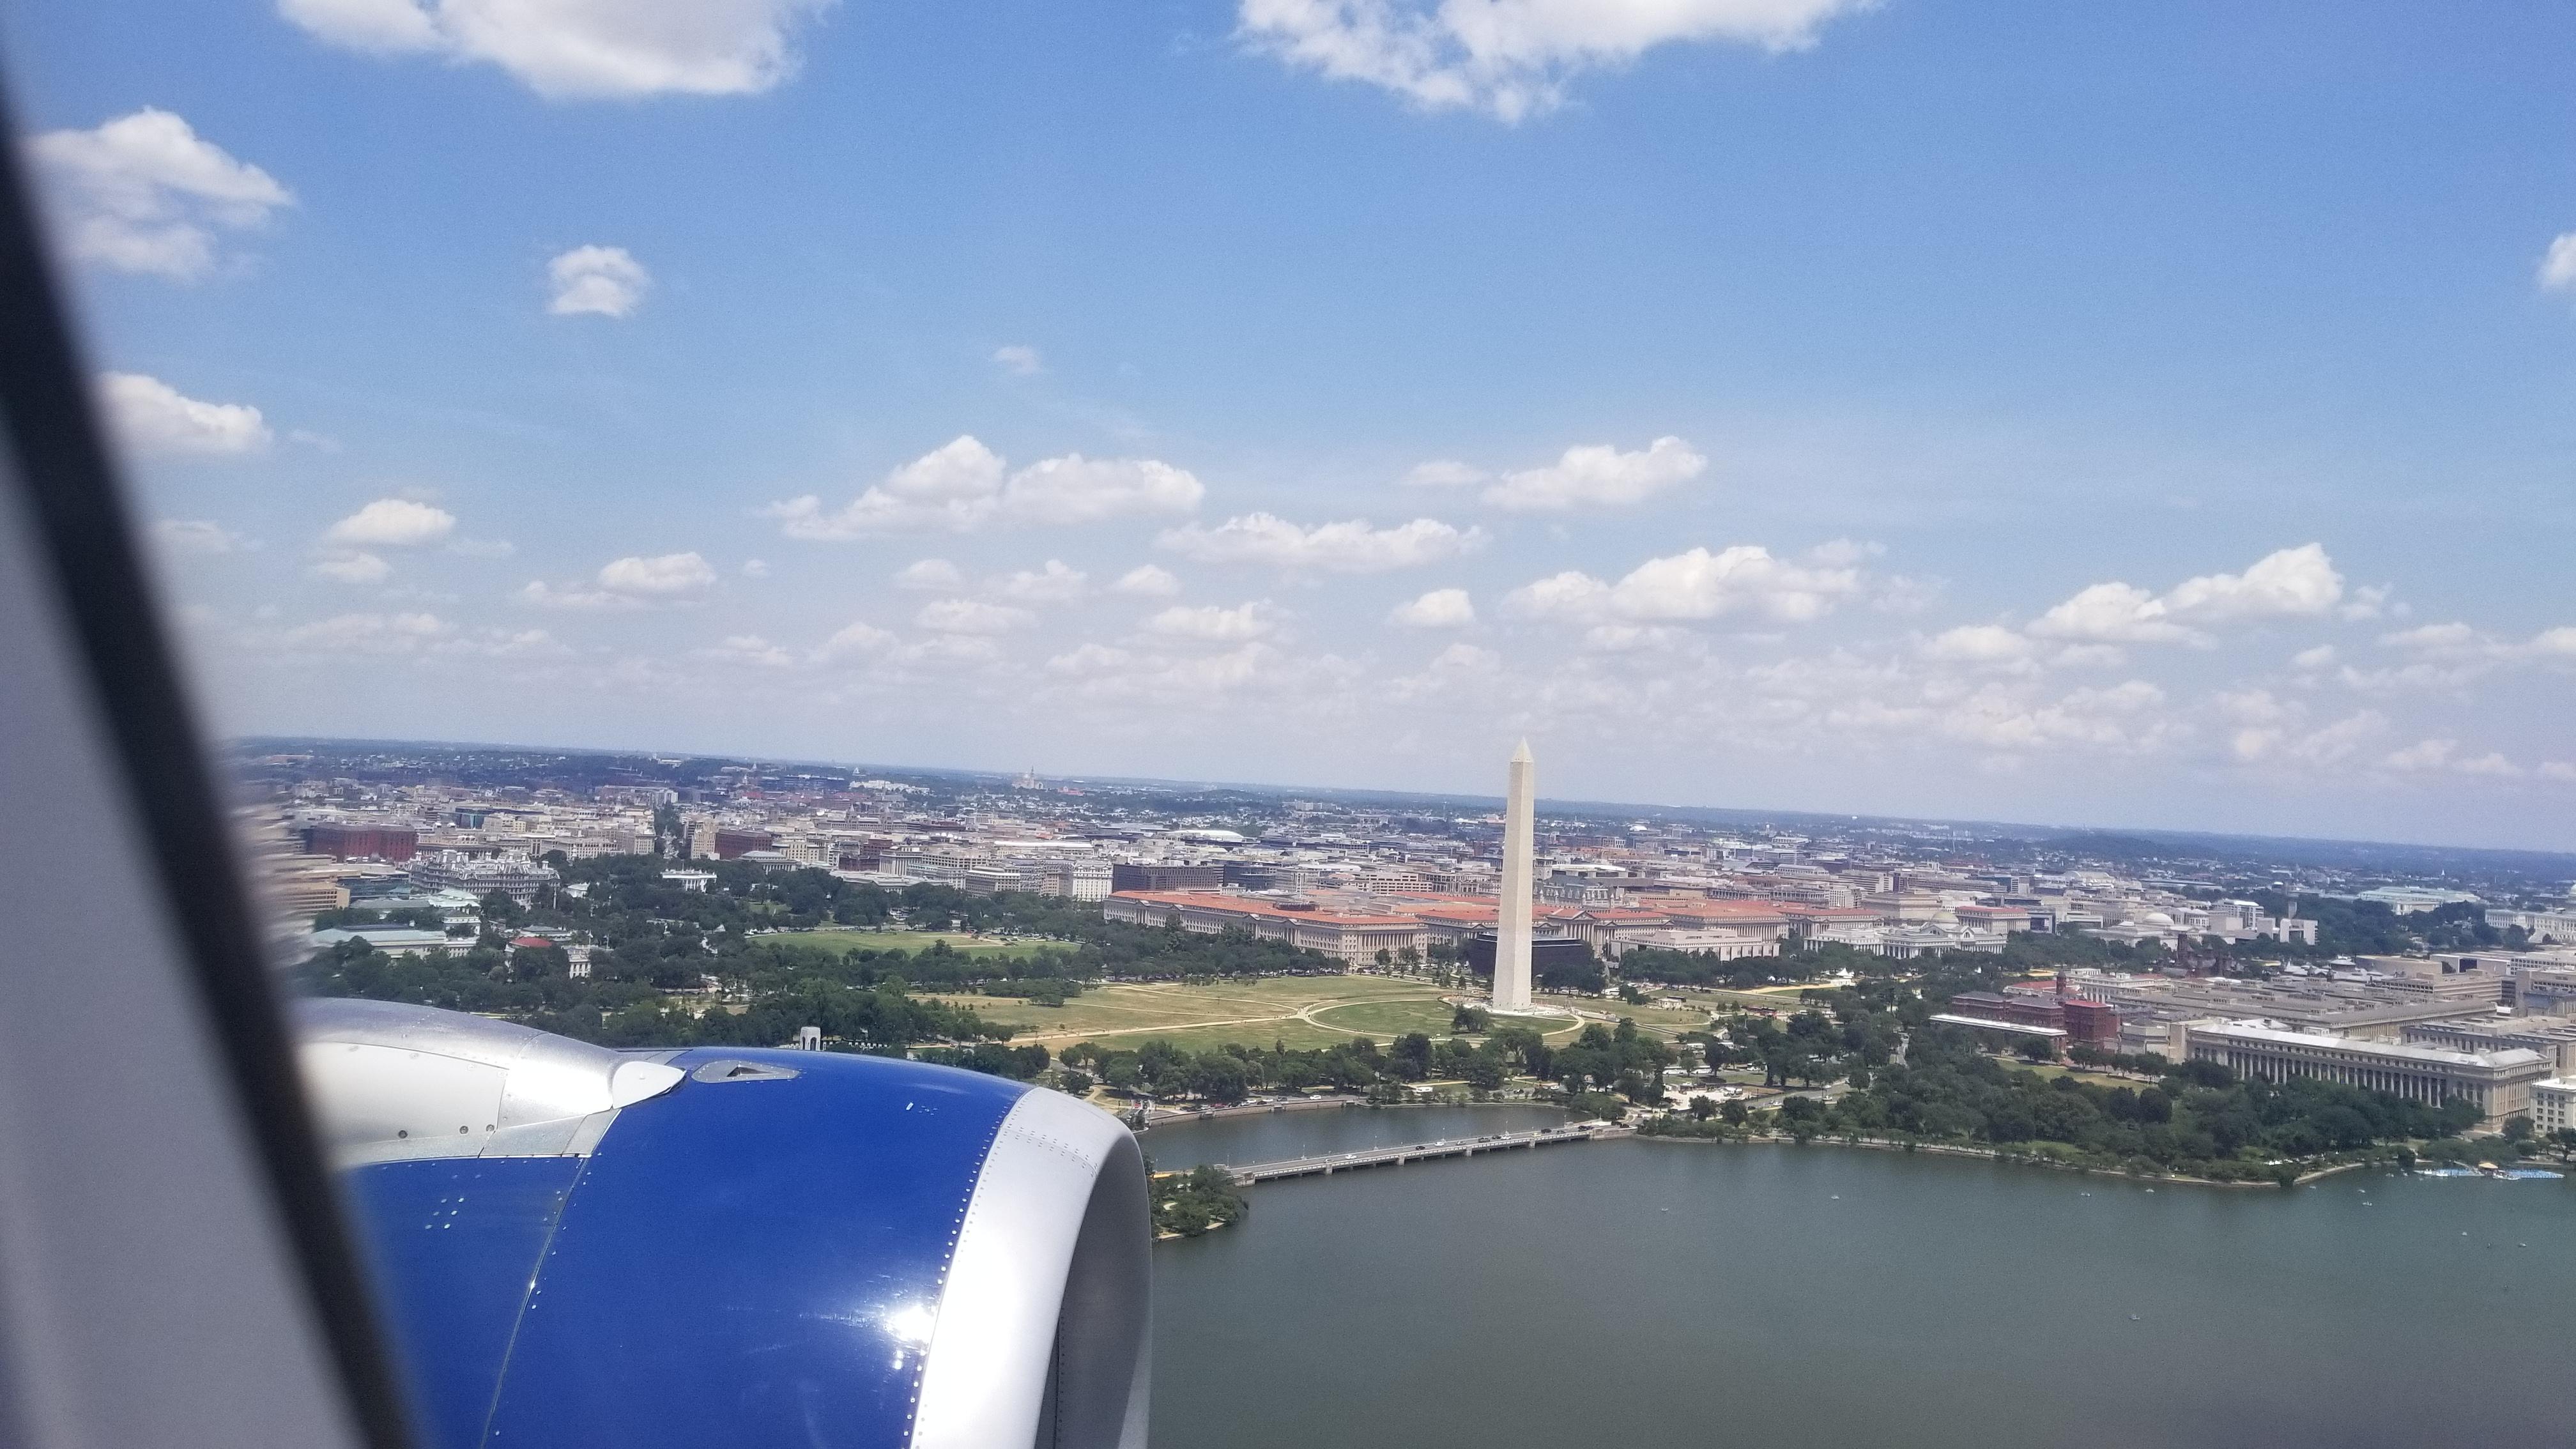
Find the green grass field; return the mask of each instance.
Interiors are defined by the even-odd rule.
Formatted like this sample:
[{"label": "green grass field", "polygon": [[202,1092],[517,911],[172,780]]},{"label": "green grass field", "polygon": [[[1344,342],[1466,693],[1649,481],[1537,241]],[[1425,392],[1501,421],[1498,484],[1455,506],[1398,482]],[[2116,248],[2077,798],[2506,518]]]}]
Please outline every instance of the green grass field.
[{"label": "green grass field", "polygon": [[952,932],[887,931],[836,928],[767,936],[763,940],[786,949],[805,949],[838,955],[854,948],[915,953],[943,940],[954,950],[975,955],[1025,955],[1050,943],[1026,940],[1001,941]]},{"label": "green grass field", "polygon": [[1352,1034],[1368,1035],[1382,1044],[1396,1036],[1417,1031],[1439,1037],[1450,1036],[1455,1008],[1435,998],[1422,999],[1400,999],[1357,1002],[1315,1009],[1311,1018],[1316,1024]]},{"label": "green grass field", "polygon": [[[1370,976],[1281,977],[1205,984],[1113,984],[1088,990],[1062,1008],[1041,1007],[1020,999],[951,994],[938,999],[976,1009],[989,1020],[1019,1029],[1018,1041],[1060,1047],[1085,1039],[1127,1048],[1158,1036],[1196,1052],[1231,1043],[1311,1049],[1339,1044],[1365,1034],[1382,1044],[1407,1030],[1447,1036],[1455,1010],[1440,999],[1445,989],[1421,983]],[[1570,1036],[1576,1025],[1550,1028],[1551,1037]]]}]

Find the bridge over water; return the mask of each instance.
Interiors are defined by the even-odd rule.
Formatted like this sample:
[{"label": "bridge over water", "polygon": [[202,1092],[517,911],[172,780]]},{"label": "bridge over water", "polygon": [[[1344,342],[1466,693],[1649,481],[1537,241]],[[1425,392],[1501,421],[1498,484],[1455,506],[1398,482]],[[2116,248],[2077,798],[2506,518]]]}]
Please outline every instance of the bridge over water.
[{"label": "bridge over water", "polygon": [[1449,1158],[1461,1158],[1501,1151],[1524,1150],[1631,1135],[1634,1129],[1601,1123],[1592,1123],[1360,1150],[1262,1163],[1225,1166],[1238,1185]]}]

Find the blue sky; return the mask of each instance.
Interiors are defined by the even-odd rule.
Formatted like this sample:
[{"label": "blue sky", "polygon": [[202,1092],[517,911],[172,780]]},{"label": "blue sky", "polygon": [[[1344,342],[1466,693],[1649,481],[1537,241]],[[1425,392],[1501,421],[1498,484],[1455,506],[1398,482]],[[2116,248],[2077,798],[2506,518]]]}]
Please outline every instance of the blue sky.
[{"label": "blue sky", "polygon": [[2422,6],[2100,5],[2054,13],[1952,0],[1199,0],[1128,7],[878,5],[807,0],[319,0],[191,5],[99,0],[0,20],[17,106],[208,691],[227,730],[426,736],[1428,789],[1492,788],[1514,736],[1534,738],[1552,795],[2575,847],[2576,240],[2576,88],[2564,78],[2576,13]]}]

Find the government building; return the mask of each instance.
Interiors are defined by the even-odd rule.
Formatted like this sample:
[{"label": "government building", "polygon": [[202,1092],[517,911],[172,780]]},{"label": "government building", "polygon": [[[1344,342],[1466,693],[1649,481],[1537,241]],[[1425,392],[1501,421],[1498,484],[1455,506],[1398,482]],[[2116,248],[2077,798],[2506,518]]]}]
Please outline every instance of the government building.
[{"label": "government building", "polygon": [[2509,1118],[2532,1111],[2535,1084],[2552,1077],[2552,1059],[2526,1047],[2476,1052],[2288,1030],[2254,1021],[2198,1021],[2187,1024],[2187,1060],[2222,1063],[2241,1076],[2275,1082],[2309,1077],[2361,1088],[2436,1107],[2457,1097],[2479,1108],[2482,1128],[2498,1131]]}]

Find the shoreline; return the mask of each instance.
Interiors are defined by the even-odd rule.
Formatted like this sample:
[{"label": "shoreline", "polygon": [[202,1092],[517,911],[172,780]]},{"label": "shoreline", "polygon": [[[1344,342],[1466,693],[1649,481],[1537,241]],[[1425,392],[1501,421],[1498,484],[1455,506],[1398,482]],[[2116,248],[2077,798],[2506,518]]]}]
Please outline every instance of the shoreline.
[{"label": "shoreline", "polygon": [[1850,1138],[1819,1136],[1802,1143],[1788,1134],[1750,1134],[1740,1138],[1663,1135],[1638,1131],[1632,1140],[1694,1145],[1731,1146],[1768,1145],[1807,1146],[1821,1145],[1980,1159],[2088,1176],[2106,1177],[2145,1183],[2167,1183],[2207,1188],[2289,1190],[2350,1171],[2382,1165],[2366,1161],[2340,1162],[2295,1176],[2288,1184],[2271,1181],[2220,1180],[2174,1173],[2139,1174],[2124,1169],[2058,1161],[2039,1155],[2012,1153],[1996,1148],[1946,1143],[1910,1142],[1881,1138]]}]

